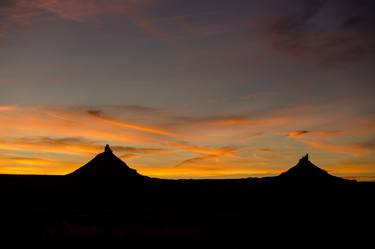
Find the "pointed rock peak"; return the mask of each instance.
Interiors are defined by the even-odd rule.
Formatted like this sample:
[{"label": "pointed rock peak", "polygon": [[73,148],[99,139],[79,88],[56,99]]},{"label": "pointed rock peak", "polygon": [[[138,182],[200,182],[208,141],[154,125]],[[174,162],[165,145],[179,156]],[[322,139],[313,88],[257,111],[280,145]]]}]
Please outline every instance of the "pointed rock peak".
[{"label": "pointed rock peak", "polygon": [[75,171],[67,175],[78,176],[90,177],[101,178],[122,178],[133,179],[137,178],[138,179],[143,178],[143,176],[137,173],[137,171],[131,168],[124,162],[113,153],[108,144],[104,148],[104,152],[99,154],[86,164]]},{"label": "pointed rock peak", "polygon": [[301,178],[299,177],[308,178],[318,178],[331,176],[326,171],[313,164],[309,159],[309,155],[307,154],[301,158],[296,165],[280,175],[284,176],[295,177]]},{"label": "pointed rock peak", "polygon": [[326,171],[313,164],[309,159],[309,155],[307,154],[299,160],[298,164],[292,167],[285,172],[281,173],[279,177],[283,179],[287,179],[290,181],[300,182],[307,183],[312,183],[319,182],[319,183],[326,182],[324,183],[331,182],[342,182],[347,180],[331,175]]},{"label": "pointed rock peak", "polygon": [[298,163],[304,163],[309,162],[309,154],[308,153],[298,161],[300,162]]},{"label": "pointed rock peak", "polygon": [[107,143],[104,149],[104,152],[107,153],[113,153],[109,145]]}]

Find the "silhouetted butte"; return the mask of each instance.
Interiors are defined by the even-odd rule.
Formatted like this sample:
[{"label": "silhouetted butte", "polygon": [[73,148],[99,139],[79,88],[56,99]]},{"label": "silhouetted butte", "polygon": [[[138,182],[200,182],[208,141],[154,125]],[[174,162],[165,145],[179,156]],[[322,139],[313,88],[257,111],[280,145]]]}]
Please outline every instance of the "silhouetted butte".
[{"label": "silhouetted butte", "polygon": [[89,162],[72,173],[68,174],[68,176],[98,178],[129,178],[133,179],[142,178],[144,177],[142,175],[138,174],[136,170],[131,168],[124,162],[113,153],[109,145],[106,145],[104,151],[98,155]]},{"label": "silhouetted butte", "polygon": [[302,181],[308,183],[313,183],[311,182],[320,183],[334,182],[341,181],[339,182],[346,181],[350,181],[345,179],[331,175],[326,171],[313,164],[309,159],[308,153],[305,156],[301,158],[297,164],[293,167],[282,173],[279,176],[280,179],[284,179],[290,181]]}]

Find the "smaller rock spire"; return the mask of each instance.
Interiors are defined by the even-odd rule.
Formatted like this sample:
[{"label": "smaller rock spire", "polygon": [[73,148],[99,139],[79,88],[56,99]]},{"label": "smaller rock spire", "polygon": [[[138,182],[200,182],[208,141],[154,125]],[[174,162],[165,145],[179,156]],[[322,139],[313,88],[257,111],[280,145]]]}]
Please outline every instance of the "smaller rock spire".
[{"label": "smaller rock spire", "polygon": [[309,162],[309,157],[308,152],[306,155],[302,157],[299,161],[299,164],[304,165]]},{"label": "smaller rock spire", "polygon": [[107,143],[104,150],[105,153],[112,153],[112,151],[109,145]]}]

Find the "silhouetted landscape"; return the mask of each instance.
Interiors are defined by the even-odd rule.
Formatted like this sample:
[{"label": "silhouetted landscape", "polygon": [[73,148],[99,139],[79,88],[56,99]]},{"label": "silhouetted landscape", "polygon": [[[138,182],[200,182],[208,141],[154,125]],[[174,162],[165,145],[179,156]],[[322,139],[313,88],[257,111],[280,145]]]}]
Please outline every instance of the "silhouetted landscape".
[{"label": "silhouetted landscape", "polygon": [[34,249],[33,242],[51,242],[49,248],[56,248],[66,242],[83,242],[83,248],[101,245],[106,249],[112,243],[121,248],[140,248],[144,245],[154,248],[164,248],[171,244],[175,248],[266,248],[270,245],[288,249],[292,246],[299,248],[371,248],[375,240],[375,100],[375,0],[0,0],[0,248],[22,243]]},{"label": "silhouetted landscape", "polygon": [[297,165],[275,177],[253,178],[226,180],[164,180],[140,175],[115,156],[107,144],[104,152],[98,155],[84,166],[65,176],[54,176],[0,175],[1,199],[1,236],[5,239],[60,240],[86,240],[90,241],[107,240],[131,243],[172,242],[183,242],[183,246],[203,242],[216,244],[227,242],[253,243],[258,242],[267,243],[267,239],[289,241],[295,238],[308,240],[315,244],[326,239],[342,241],[349,238],[370,239],[373,234],[366,224],[370,224],[373,219],[375,184],[344,179],[330,175],[309,161],[308,155],[300,159]]}]

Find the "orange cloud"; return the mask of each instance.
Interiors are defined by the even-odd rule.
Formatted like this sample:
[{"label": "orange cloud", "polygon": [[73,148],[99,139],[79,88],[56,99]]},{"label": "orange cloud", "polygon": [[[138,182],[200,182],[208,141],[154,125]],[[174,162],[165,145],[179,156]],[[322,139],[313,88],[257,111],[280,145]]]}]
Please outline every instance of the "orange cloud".
[{"label": "orange cloud", "polygon": [[170,142],[172,143],[168,143],[168,144],[181,150],[202,154],[217,156],[222,155],[228,155],[233,156],[233,154],[235,150],[235,148],[231,147],[205,147],[193,145],[190,144],[185,142]]},{"label": "orange cloud", "polygon": [[14,110],[18,107],[12,106],[0,106],[0,112],[4,112]]},{"label": "orange cloud", "polygon": [[255,152],[274,152],[274,150],[269,148],[259,148],[255,150],[257,151]]},{"label": "orange cloud", "polygon": [[320,137],[324,138],[330,136],[335,136],[340,134],[344,132],[340,131],[334,130],[319,130],[313,131],[301,130],[297,130],[295,131],[291,131],[288,133],[288,137],[293,138],[298,138],[302,136],[303,135],[307,135],[311,137]]},{"label": "orange cloud", "polygon": [[106,120],[92,116],[82,112],[73,110],[65,110],[49,108],[36,108],[24,107],[7,113],[7,115],[0,116],[0,123],[3,129],[0,129],[0,137],[8,136],[11,134],[17,134],[18,137],[56,137],[56,133],[60,137],[82,137],[97,141],[103,141],[103,143],[113,143],[140,144],[151,143],[155,144],[158,140],[154,135],[177,135],[161,129],[145,126],[137,126],[132,123],[120,122],[107,122]]},{"label": "orange cloud", "polygon": [[245,117],[226,117],[222,118],[216,118],[208,119],[206,120],[207,124],[221,126],[235,126],[252,125],[256,124],[256,121],[250,119]]},{"label": "orange cloud", "polygon": [[11,141],[0,141],[0,150],[17,151],[21,152],[25,152],[42,153],[40,152],[49,153],[54,153],[64,155],[75,155],[80,156],[91,155],[98,151],[99,146],[92,145],[86,144],[76,144],[72,143],[72,144],[68,143],[64,144],[54,143],[55,144],[49,143],[33,143],[33,142],[21,139]]},{"label": "orange cloud", "polygon": [[131,129],[144,132],[160,135],[174,137],[183,137],[184,135],[176,133],[174,133],[169,131],[156,128],[143,126],[138,124],[135,124],[119,120],[101,115],[93,115],[97,118],[109,124],[117,126],[124,128]]},{"label": "orange cloud", "polygon": [[[15,151],[23,152],[42,153],[52,153],[59,154],[67,156],[71,155],[85,157],[92,156],[104,149],[102,144],[98,145],[91,141],[85,139],[72,137],[70,138],[55,138],[41,137],[39,138],[22,138],[11,140],[0,140],[0,150]],[[146,155],[151,154],[155,155],[160,154],[166,154],[171,153],[174,151],[169,149],[136,147],[112,146],[112,150],[117,153],[137,154]]]},{"label": "orange cloud", "polygon": [[309,131],[304,130],[301,130],[297,131],[292,131],[288,133],[288,136],[292,138],[296,138],[302,135],[309,133]]}]

